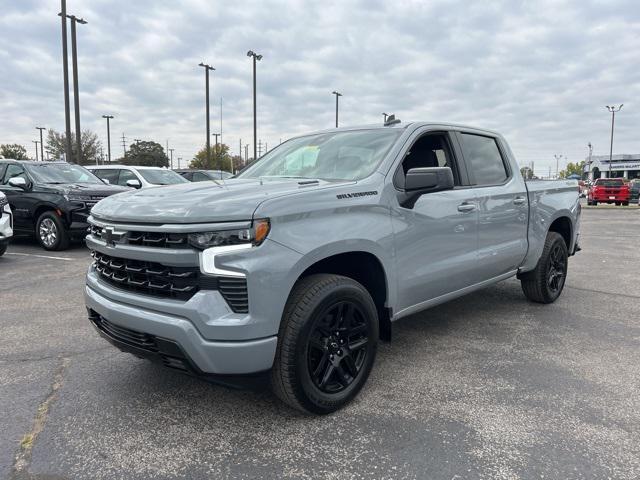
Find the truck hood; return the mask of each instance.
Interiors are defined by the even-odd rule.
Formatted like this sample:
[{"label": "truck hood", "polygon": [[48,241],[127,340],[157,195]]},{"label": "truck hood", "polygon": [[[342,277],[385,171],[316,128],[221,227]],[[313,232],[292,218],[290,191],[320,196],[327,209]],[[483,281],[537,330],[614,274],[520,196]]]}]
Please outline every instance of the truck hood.
[{"label": "truck hood", "polygon": [[43,191],[52,192],[63,194],[70,194],[103,198],[118,193],[129,191],[130,189],[122,186],[102,184],[98,183],[58,183],[54,184],[50,183],[39,184],[39,188]]},{"label": "truck hood", "polygon": [[230,179],[223,182],[199,182],[141,189],[106,198],[93,207],[92,215],[97,218],[113,222],[162,224],[169,223],[201,223],[250,220],[258,205],[267,199],[342,185],[354,182],[329,182],[321,180],[313,181],[298,179]]}]

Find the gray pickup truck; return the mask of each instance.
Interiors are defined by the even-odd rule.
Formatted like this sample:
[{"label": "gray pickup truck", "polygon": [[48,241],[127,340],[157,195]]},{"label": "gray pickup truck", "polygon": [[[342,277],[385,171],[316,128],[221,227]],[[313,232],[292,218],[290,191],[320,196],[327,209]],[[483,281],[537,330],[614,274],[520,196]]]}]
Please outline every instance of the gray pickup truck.
[{"label": "gray pickup truck", "polygon": [[102,336],[122,350],[161,362],[168,367],[219,382],[233,383],[238,379],[269,378],[276,395],[288,404],[303,411],[321,414],[335,411],[356,396],[372,371],[378,339],[390,340],[393,321],[517,275],[527,299],[545,304],[555,301],[564,289],[569,257],[578,250],[580,207],[575,181],[524,182],[508,143],[496,132],[440,123],[399,124],[396,119],[384,125],[330,130],[294,138],[278,146],[233,179],[146,189],[114,195],[99,202],[92,210],[90,233],[85,240],[94,258],[86,277],[85,297],[90,320]]}]

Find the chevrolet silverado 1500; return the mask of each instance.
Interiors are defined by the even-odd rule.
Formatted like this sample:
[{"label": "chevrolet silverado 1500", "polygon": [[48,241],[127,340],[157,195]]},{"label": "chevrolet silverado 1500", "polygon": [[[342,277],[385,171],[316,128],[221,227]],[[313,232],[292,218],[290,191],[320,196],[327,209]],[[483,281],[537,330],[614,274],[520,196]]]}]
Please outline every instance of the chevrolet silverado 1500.
[{"label": "chevrolet silverado 1500", "polygon": [[396,119],[381,126],[336,129],[293,138],[272,150],[236,177],[222,183],[211,181],[133,191],[104,199],[93,208],[86,241],[94,256],[86,278],[85,297],[91,322],[102,336],[124,351],[163,362],[167,367],[215,380],[266,373],[277,396],[294,408],[313,413],[327,413],[342,407],[359,392],[373,367],[378,339],[390,339],[392,321],[517,275],[527,299],[550,304],[561,295],[568,270],[568,259],[578,248],[580,208],[576,181],[524,182],[508,144],[499,133],[468,127],[438,123],[398,124]]}]

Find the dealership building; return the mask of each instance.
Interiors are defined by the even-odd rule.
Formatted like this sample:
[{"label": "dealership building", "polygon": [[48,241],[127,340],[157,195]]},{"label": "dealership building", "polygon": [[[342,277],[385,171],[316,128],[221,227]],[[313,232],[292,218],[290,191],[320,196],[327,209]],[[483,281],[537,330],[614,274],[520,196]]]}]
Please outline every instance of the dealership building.
[{"label": "dealership building", "polygon": [[583,172],[583,178],[587,178],[591,180],[599,178],[625,178],[629,179],[640,178],[640,154],[620,154],[613,155],[610,162],[609,155],[595,155],[591,157],[591,164],[588,156],[586,159]]}]

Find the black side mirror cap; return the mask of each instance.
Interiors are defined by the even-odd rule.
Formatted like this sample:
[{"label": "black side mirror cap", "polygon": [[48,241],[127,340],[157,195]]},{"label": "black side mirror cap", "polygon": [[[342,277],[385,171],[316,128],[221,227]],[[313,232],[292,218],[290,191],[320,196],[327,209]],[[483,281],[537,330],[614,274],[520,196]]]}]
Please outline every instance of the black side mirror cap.
[{"label": "black side mirror cap", "polygon": [[409,170],[403,178],[403,191],[399,200],[401,207],[412,209],[418,199],[422,194],[454,189],[454,180],[453,173],[450,167],[427,167],[425,168],[414,168]]}]

